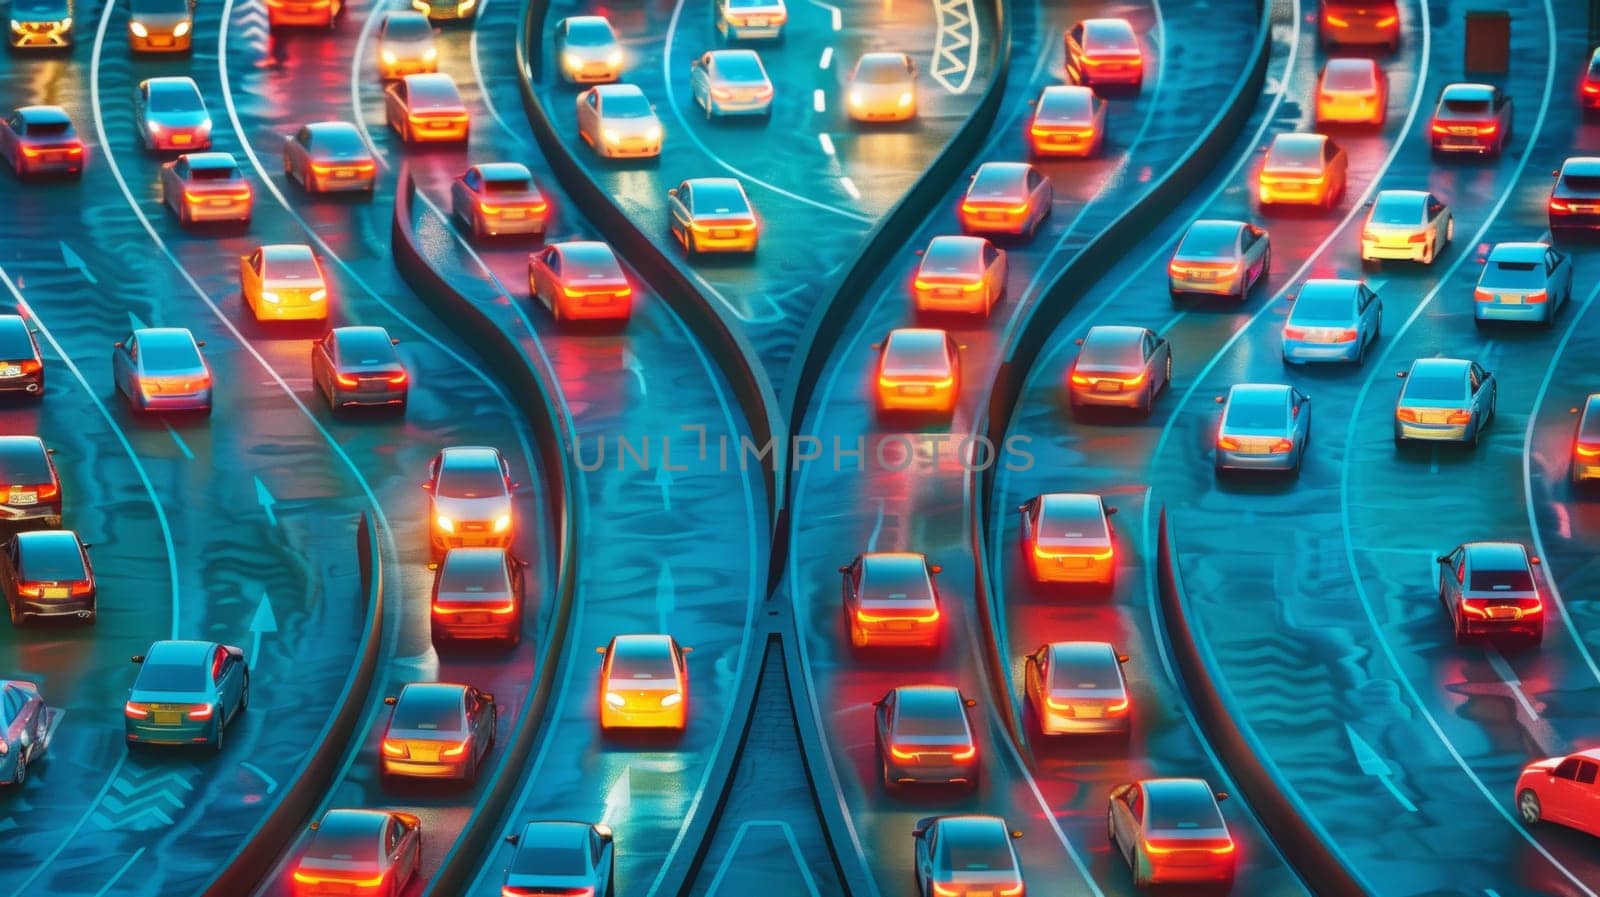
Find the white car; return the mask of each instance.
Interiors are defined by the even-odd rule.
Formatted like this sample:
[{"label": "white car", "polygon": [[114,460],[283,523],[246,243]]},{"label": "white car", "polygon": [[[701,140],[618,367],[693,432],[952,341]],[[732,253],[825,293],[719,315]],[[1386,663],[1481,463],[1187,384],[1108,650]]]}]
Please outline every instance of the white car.
[{"label": "white car", "polygon": [[716,25],[718,32],[730,40],[763,39],[779,39],[787,19],[787,12],[783,0],[716,0]]},{"label": "white car", "polygon": [[1431,265],[1439,253],[1453,241],[1454,231],[1453,215],[1445,203],[1429,192],[1412,190],[1384,190],[1379,193],[1363,226],[1361,237],[1361,259],[1365,265],[1383,260],[1407,260]]},{"label": "white car", "polygon": [[753,50],[732,49],[707,52],[691,63],[691,88],[694,99],[703,109],[707,118],[734,115],[770,116],[774,91],[772,84],[758,54]]},{"label": "white car", "polygon": [[589,88],[577,96],[577,118],[580,138],[603,158],[652,158],[660,155],[663,132],[654,107],[637,86],[626,84],[604,84]]},{"label": "white car", "polygon": [[916,65],[908,54],[894,52],[871,52],[863,55],[849,76],[848,89],[848,105],[850,117],[858,122],[901,122],[914,119],[917,114]]},{"label": "white car", "polygon": [[562,76],[568,83],[612,83],[620,78],[624,57],[623,51],[613,28],[606,16],[584,15],[565,18],[558,22],[555,41]]}]

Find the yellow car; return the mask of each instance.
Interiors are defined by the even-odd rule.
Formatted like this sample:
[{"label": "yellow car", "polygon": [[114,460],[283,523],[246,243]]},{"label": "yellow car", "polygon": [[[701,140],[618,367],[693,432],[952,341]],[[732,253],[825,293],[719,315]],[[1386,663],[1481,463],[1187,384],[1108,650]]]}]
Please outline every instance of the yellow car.
[{"label": "yellow car", "polygon": [[690,256],[706,253],[755,253],[758,242],[760,223],[738,179],[713,177],[686,180],[668,192],[671,231]]},{"label": "yellow car", "polygon": [[670,635],[616,635],[609,645],[595,649],[603,656],[600,684],[600,724],[603,731],[618,729],[658,729],[682,731],[687,722],[688,675],[686,656],[693,648],[680,646]]},{"label": "yellow car", "polygon": [[240,276],[242,300],[257,321],[326,320],[328,316],[328,292],[325,277],[310,247],[303,244],[277,244],[259,247],[253,254],[240,257]]},{"label": "yellow car", "polygon": [[405,143],[464,142],[468,139],[469,113],[452,77],[444,73],[409,74],[386,89],[385,111],[388,124]]}]

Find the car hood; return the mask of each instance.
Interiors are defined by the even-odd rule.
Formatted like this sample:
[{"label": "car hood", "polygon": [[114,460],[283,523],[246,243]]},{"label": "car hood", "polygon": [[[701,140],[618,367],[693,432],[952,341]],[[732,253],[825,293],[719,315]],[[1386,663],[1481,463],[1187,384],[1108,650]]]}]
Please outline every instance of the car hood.
[{"label": "car hood", "polygon": [[897,101],[901,94],[910,91],[914,92],[914,85],[910,82],[888,83],[878,83],[856,82],[851,85],[850,90],[857,93],[865,100],[874,100],[893,99]]},{"label": "car hood", "polygon": [[615,132],[623,136],[644,136],[653,128],[659,128],[659,118],[653,116],[648,116],[621,118],[602,116],[601,127]]},{"label": "car hood", "polygon": [[144,14],[137,16],[136,20],[148,29],[155,31],[169,31],[173,29],[179,24],[191,20],[189,15],[176,13],[161,13],[157,14]]},{"label": "car hood", "polygon": [[563,53],[571,54],[582,61],[589,62],[605,62],[611,54],[620,50],[618,45],[582,45],[564,44],[561,49]]},{"label": "car hood", "polygon": [[479,498],[462,498],[434,496],[434,508],[436,513],[448,516],[457,521],[490,521],[511,512],[511,502],[508,496],[495,496]]}]

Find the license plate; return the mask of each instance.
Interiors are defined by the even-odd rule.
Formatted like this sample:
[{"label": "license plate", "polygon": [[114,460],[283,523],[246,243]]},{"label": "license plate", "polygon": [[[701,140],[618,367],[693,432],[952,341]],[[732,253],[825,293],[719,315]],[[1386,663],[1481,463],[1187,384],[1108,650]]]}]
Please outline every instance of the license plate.
[{"label": "license plate", "polygon": [[155,724],[160,725],[179,725],[182,715],[181,711],[156,711],[153,715]]},{"label": "license plate", "polygon": [[489,622],[489,615],[486,613],[473,612],[475,613],[466,613],[459,615],[460,621],[467,624],[485,624]]},{"label": "license plate", "polygon": [[1089,566],[1089,559],[1082,557],[1074,557],[1070,556],[1061,559],[1064,566],[1071,568],[1085,568]]},{"label": "license plate", "polygon": [[411,747],[411,759],[426,762],[435,762],[438,758],[438,750],[415,747]]},{"label": "license plate", "polygon": [[173,43],[173,39],[169,37],[159,36],[157,37],[153,37],[149,40],[152,46],[161,47],[171,46]]},{"label": "license plate", "polygon": [[968,890],[966,893],[968,897],[993,897],[993,891],[980,891]]},{"label": "license plate", "polygon": [[209,199],[208,204],[213,207],[227,207],[233,204],[231,200],[225,198]]},{"label": "license plate", "polygon": [[63,599],[68,597],[70,591],[65,587],[47,587],[43,589],[43,597],[49,599]]},{"label": "license plate", "polygon": [[467,523],[463,525],[463,530],[466,532],[483,532],[485,529],[485,525],[481,523]]},{"label": "license plate", "polygon": [[1515,618],[1518,614],[1517,609],[1506,607],[1492,607],[1487,610],[1489,618],[1494,619],[1504,619]]},{"label": "license plate", "polygon": [[59,162],[64,160],[66,156],[62,153],[56,152],[45,153],[44,158],[46,162]]},{"label": "license plate", "polygon": [[733,238],[737,235],[737,231],[733,229],[713,229],[713,237],[721,239],[729,239]]},{"label": "license plate", "polygon": [[1479,145],[1474,142],[1450,141],[1443,142],[1443,147],[1447,149],[1476,149]]},{"label": "license plate", "polygon": [[432,121],[427,123],[429,128],[440,129],[444,129],[450,127],[451,123],[447,121]]},{"label": "license plate", "polygon": [[955,298],[959,297],[961,290],[956,287],[941,287],[936,290],[937,295],[949,298]]},{"label": "license plate", "polygon": [[1049,141],[1053,143],[1067,143],[1073,139],[1071,135],[1063,134],[1049,134]]},{"label": "license plate", "polygon": [[31,505],[36,504],[38,499],[36,491],[21,492],[19,491],[11,491],[8,497],[8,503],[15,505]]},{"label": "license plate", "polygon": [[988,221],[999,221],[1004,220],[1005,217],[1003,213],[997,212],[985,212],[982,216],[983,220]]},{"label": "license plate", "polygon": [[931,387],[927,386],[900,386],[900,392],[904,395],[927,395],[931,394]]},{"label": "license plate", "polygon": [[193,138],[192,135],[186,134],[177,134],[173,136],[173,143],[176,145],[187,145],[191,143]]},{"label": "license plate", "polygon": [[353,176],[355,173],[354,169],[348,168],[340,168],[335,171],[335,176],[343,178]]},{"label": "license plate", "polygon": [[501,213],[503,218],[510,219],[523,219],[527,213],[522,209],[508,209]]},{"label": "license plate", "polygon": [[1101,718],[1104,714],[1103,708],[1096,706],[1075,707],[1075,715],[1080,718]]},{"label": "license plate", "polygon": [[1503,304],[1518,305],[1523,304],[1523,299],[1522,295],[1504,294],[1499,295],[1499,301]]},{"label": "license plate", "polygon": [[1117,392],[1121,390],[1122,384],[1116,381],[1103,380],[1095,382],[1095,387],[1096,391],[1105,392]]},{"label": "license plate", "polygon": [[896,620],[888,622],[887,627],[890,631],[910,631],[912,628],[912,622]]},{"label": "license plate", "polygon": [[1218,276],[1216,272],[1206,271],[1191,271],[1188,276],[1192,279],[1200,281],[1212,281],[1216,280]]},{"label": "license plate", "polygon": [[1321,343],[1336,343],[1340,341],[1334,333],[1322,332],[1320,333],[1313,333],[1310,337],[1310,342]]},{"label": "license plate", "polygon": [[764,17],[752,17],[747,20],[747,26],[752,27],[764,27],[768,24],[768,20]]},{"label": "license plate", "polygon": [[0,370],[0,376],[11,377],[19,376],[21,372],[20,367],[9,365]]},{"label": "license plate", "polygon": [[599,306],[609,304],[611,297],[606,294],[588,294],[583,297],[583,304],[590,306]]}]

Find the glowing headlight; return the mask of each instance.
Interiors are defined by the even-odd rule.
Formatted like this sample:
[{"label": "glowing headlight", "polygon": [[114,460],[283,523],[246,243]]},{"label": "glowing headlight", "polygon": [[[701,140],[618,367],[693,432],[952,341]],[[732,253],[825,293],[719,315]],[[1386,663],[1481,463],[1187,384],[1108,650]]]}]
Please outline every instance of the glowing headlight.
[{"label": "glowing headlight", "polygon": [[608,705],[616,709],[620,709],[626,706],[626,699],[620,694],[613,692],[607,692],[605,699]]},{"label": "glowing headlight", "polygon": [[477,4],[477,0],[462,0],[458,7],[458,13],[463,14],[473,9]]},{"label": "glowing headlight", "polygon": [[579,70],[583,67],[583,60],[576,52],[568,51],[563,54],[563,62],[568,69]]},{"label": "glowing headlight", "polygon": [[436,60],[438,53],[437,48],[430,46],[423,52],[423,60],[431,62]]},{"label": "glowing headlight", "polygon": [[455,528],[454,521],[449,517],[441,514],[436,516],[436,526],[441,530],[445,532],[454,532]]},{"label": "glowing headlight", "polygon": [[13,32],[21,33],[25,30],[23,24],[15,20],[11,20],[11,28]]},{"label": "glowing headlight", "polygon": [[182,21],[173,28],[173,37],[182,37],[190,33],[192,25],[191,21]]},{"label": "glowing headlight", "polygon": [[903,108],[910,106],[913,101],[913,94],[909,90],[901,94],[898,101],[898,107]]},{"label": "glowing headlight", "polygon": [[411,7],[417,11],[426,14],[431,11],[427,0],[412,0]]},{"label": "glowing headlight", "polygon": [[261,296],[262,300],[273,304],[280,304],[281,298],[277,293],[270,291],[262,291]]},{"label": "glowing headlight", "polygon": [[651,126],[646,132],[646,137],[647,141],[659,141],[662,137],[662,129],[658,126]]},{"label": "glowing headlight", "polygon": [[142,38],[148,37],[148,29],[142,23],[135,21],[131,21],[129,25],[130,32],[136,36]]},{"label": "glowing headlight", "polygon": [[604,140],[608,143],[615,143],[619,142],[620,138],[617,132],[613,129],[605,128],[602,133]]},{"label": "glowing headlight", "polygon": [[317,289],[310,294],[309,301],[314,302],[319,302],[325,300],[327,296],[327,292],[326,289]]},{"label": "glowing headlight", "polygon": [[380,55],[383,62],[387,65],[394,65],[396,62],[396,55],[391,51],[386,49],[381,51]]},{"label": "glowing headlight", "polygon": [[623,52],[619,49],[611,52],[606,59],[607,64],[611,66],[620,66],[623,60]]},{"label": "glowing headlight", "polygon": [[73,21],[71,17],[67,17],[60,20],[57,26],[62,32],[70,29]]},{"label": "glowing headlight", "polygon": [[675,692],[662,697],[661,704],[662,707],[670,707],[678,705],[682,702],[682,693]]},{"label": "glowing headlight", "polygon": [[851,90],[849,93],[849,101],[852,106],[859,106],[863,104],[864,99],[861,93],[856,90]]},{"label": "glowing headlight", "polygon": [[504,532],[510,527],[512,518],[510,514],[505,514],[496,518],[493,524],[493,531],[497,533]]}]

